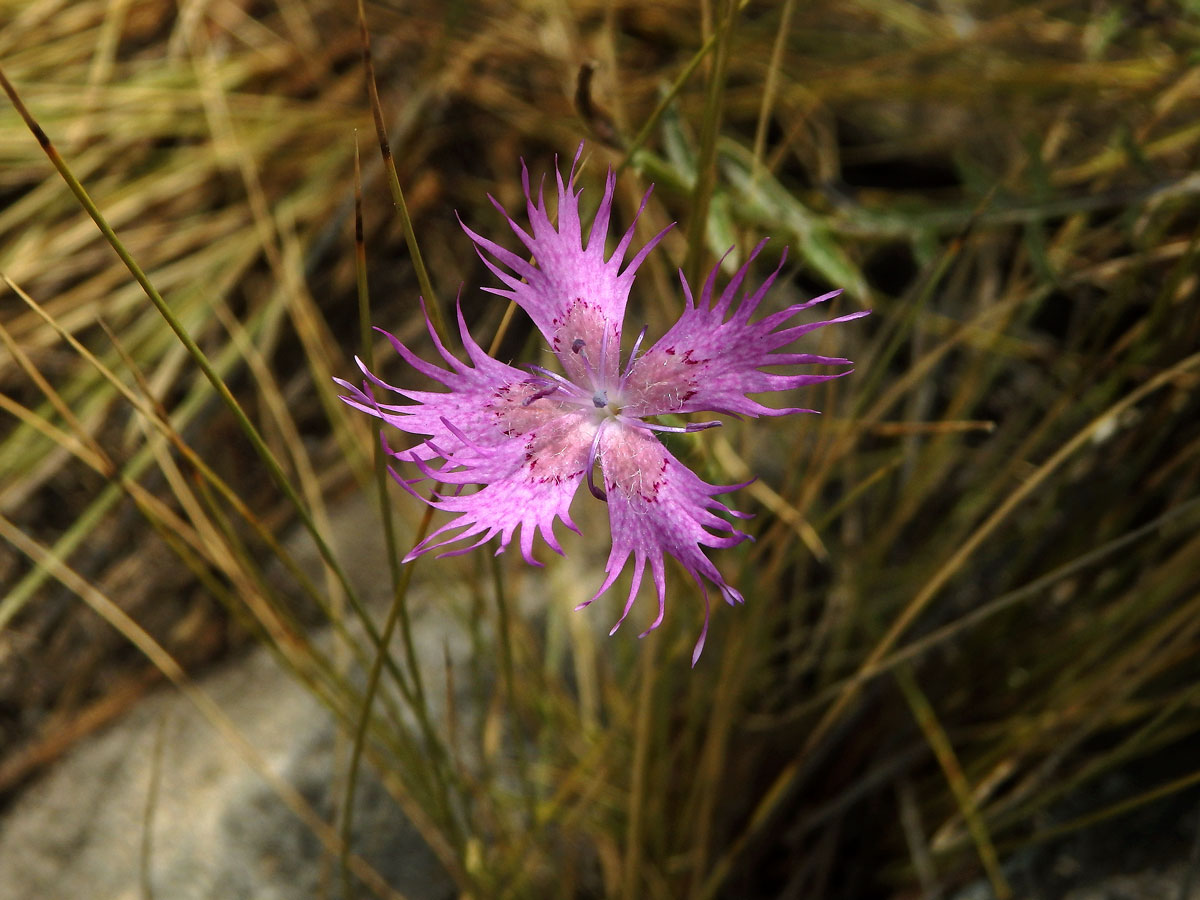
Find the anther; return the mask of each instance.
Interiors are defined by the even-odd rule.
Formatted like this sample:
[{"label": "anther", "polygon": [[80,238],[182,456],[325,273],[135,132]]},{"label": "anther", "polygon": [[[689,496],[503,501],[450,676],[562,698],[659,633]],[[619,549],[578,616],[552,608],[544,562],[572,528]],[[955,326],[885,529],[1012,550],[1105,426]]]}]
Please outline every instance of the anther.
[{"label": "anther", "polygon": [[573,353],[579,354],[587,343],[581,338],[576,338],[572,343],[571,348]]},{"label": "anther", "polygon": [[593,396],[593,404],[598,409],[602,409],[607,406],[608,402],[606,392],[600,391]]},{"label": "anther", "polygon": [[558,390],[558,386],[552,384],[525,398],[522,402],[522,407],[527,407],[536,401],[552,395]]}]

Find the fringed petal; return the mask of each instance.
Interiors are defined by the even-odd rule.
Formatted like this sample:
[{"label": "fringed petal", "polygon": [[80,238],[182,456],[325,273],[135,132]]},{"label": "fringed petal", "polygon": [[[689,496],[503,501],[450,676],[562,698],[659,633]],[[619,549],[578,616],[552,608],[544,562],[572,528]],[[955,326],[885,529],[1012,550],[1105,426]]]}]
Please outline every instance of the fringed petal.
[{"label": "fringed petal", "polygon": [[782,268],[786,253],[773,273],[754,291],[745,291],[735,309],[733,303],[752,262],[766,243],[760,243],[713,303],[716,267],[706,280],[697,303],[684,280],[686,305],[682,316],[655,345],[634,361],[623,383],[624,415],[644,416],[705,411],[751,416],[773,416],[810,411],[797,408],[768,408],[747,396],[754,393],[786,390],[843,376],[850,370],[833,374],[776,374],[762,371],[762,367],[784,365],[846,365],[849,360],[805,354],[775,352],[816,328],[865,316],[866,310],[829,320],[780,329],[793,315],[840,294],[835,291],[753,322],[749,321]]},{"label": "fringed petal", "polygon": [[519,543],[523,558],[531,565],[542,565],[533,556],[533,540],[537,533],[555,553],[563,553],[553,532],[556,518],[572,531],[578,530],[569,515],[569,506],[585,474],[591,441],[597,426],[592,416],[577,411],[548,419],[536,428],[491,447],[469,447],[464,440],[461,452],[450,454],[440,470],[423,464],[422,470],[428,477],[448,485],[483,485],[477,492],[439,495],[429,502],[437,509],[459,514],[419,543],[405,558],[406,562],[430,550],[441,549],[476,536],[474,543],[439,554],[453,555],[473,548],[497,536],[501,539],[496,554],[504,552],[520,528]]},{"label": "fringed petal", "polygon": [[[383,381],[356,359],[367,381],[360,388],[343,379],[334,379],[347,392],[340,397],[348,405],[374,416],[404,432],[428,438],[409,450],[393,451],[395,457],[408,460],[427,459],[456,454],[464,448],[460,435],[479,445],[492,447],[563,413],[561,404],[551,396],[536,396],[544,391],[542,380],[488,356],[470,335],[459,307],[458,320],[462,341],[473,367],[462,363],[444,348],[430,325],[430,333],[450,370],[423,361],[393,335],[377,328],[412,367],[448,388],[445,392],[402,389]],[[380,404],[371,390],[372,386],[400,395],[411,404]],[[454,423],[454,431],[446,427],[446,422]]]},{"label": "fringed petal", "polygon": [[552,223],[543,190],[539,187],[535,202],[524,165],[522,175],[531,233],[506,214],[505,218],[536,264],[463,226],[487,266],[506,286],[488,290],[515,302],[528,314],[550,344],[571,380],[581,383],[598,374],[613,378],[618,370],[622,323],[628,296],[637,268],[666,231],[651,239],[623,269],[624,258],[634,235],[637,216],[624,234],[613,253],[605,260],[605,248],[617,176],[610,168],[602,198],[585,244],[579,210],[580,190],[575,189],[577,156],[565,184],[561,172],[556,170],[557,224]]},{"label": "fringed petal", "polygon": [[[717,513],[731,511],[715,497],[738,487],[709,485],[676,459],[652,434],[632,426],[605,428],[600,441],[600,460],[607,492],[612,536],[612,549],[605,569],[607,577],[592,599],[601,595],[611,586],[633,556],[632,584],[621,617],[613,628],[614,633],[630,612],[648,563],[659,603],[657,616],[642,636],[661,625],[665,610],[664,554],[674,556],[705,592],[703,578],[715,585],[730,604],[744,602],[740,592],[728,585],[701,548],[728,548],[748,538]],[[703,643],[703,632],[695,658]]]}]

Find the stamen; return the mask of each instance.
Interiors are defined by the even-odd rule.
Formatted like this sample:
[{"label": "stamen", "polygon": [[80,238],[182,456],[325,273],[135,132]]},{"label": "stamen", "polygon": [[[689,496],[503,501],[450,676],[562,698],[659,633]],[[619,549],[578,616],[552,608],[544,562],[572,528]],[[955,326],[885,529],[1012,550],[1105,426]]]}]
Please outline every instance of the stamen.
[{"label": "stamen", "polygon": [[621,417],[622,423],[656,432],[681,433],[692,433],[724,425],[721,421],[712,421],[696,423],[690,423],[685,426],[671,426],[646,422],[635,417]]},{"label": "stamen", "polygon": [[[586,372],[593,385],[597,383],[595,366],[592,365],[592,360],[588,359],[588,342],[584,341],[582,337],[576,337],[574,341],[571,341],[571,352],[583,361],[583,371]],[[604,354],[601,349],[601,359],[604,359]]]},{"label": "stamen", "polygon": [[531,364],[524,366],[527,370],[539,376],[544,379],[554,383],[558,389],[562,390],[570,396],[577,397],[585,396],[579,387],[568,379],[552,371],[537,365]]},{"label": "stamen", "polygon": [[595,465],[597,460],[599,443],[602,432],[608,420],[604,420],[597,428],[589,452],[587,464],[587,481],[589,489],[593,496],[602,501],[607,501],[607,496],[604,490],[595,483],[594,474]]},{"label": "stamen", "polygon": [[601,343],[599,364],[602,368],[607,366],[607,350],[609,345],[610,333],[609,326],[606,319],[601,322]]},{"label": "stamen", "polygon": [[606,392],[602,391],[598,391],[592,398],[592,402],[597,409],[602,409],[607,406],[608,400]]},{"label": "stamen", "polygon": [[526,398],[522,401],[522,407],[527,407],[537,400],[542,399],[555,393],[559,390],[559,386],[555,384],[551,384]]},{"label": "stamen", "polygon": [[648,330],[648,326],[643,326],[634,343],[627,361],[625,369],[622,375],[622,388],[630,374],[637,357],[637,354]]}]

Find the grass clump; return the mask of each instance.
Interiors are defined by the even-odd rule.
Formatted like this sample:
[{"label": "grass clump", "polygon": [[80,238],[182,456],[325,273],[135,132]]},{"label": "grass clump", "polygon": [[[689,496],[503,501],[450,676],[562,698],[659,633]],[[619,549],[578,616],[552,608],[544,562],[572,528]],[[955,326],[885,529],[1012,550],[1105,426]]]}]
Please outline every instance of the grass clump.
[{"label": "grass clump", "polygon": [[[929,897],[982,876],[997,897],[1049,888],[1051,850],[1090,835],[1097,860],[1132,808],[1169,815],[1195,801],[1200,559],[1200,329],[1196,277],[1196,14],[1167,3],[1145,11],[1003,3],[978,12],[939,4],[572,4],[515,10],[488,3],[366,6],[378,104],[394,168],[363,152],[360,258],[353,248],[355,141],[374,146],[358,19],[343,3],[86,3],[1,3],[0,63],[10,84],[161,301],[161,310],[95,227],[18,115],[0,116],[0,389],[0,650],[18,663],[0,687],[0,753],[0,790],[11,794],[81,735],[121,711],[161,675],[193,691],[188,675],[250,640],[264,644],[323,701],[468,896]],[[331,378],[371,349],[366,317],[417,345],[423,338],[416,295],[462,298],[476,335],[503,334],[500,356],[521,359],[530,327],[476,289],[492,283],[453,221],[497,224],[485,193],[516,209],[518,156],[539,172],[589,137],[585,200],[597,197],[605,162],[619,168],[618,210],[627,222],[649,181],[657,185],[641,225],[647,236],[678,220],[660,259],[648,261],[635,307],[658,334],[680,309],[672,266],[694,272],[766,235],[793,248],[785,296],[845,287],[844,308],[873,308],[867,326],[823,336],[857,371],[811,392],[819,420],[743,423],[680,451],[711,481],[738,482],[753,473],[754,544],[723,555],[721,569],[748,596],[745,609],[718,611],[701,666],[686,666],[700,611],[677,576],[669,625],[645,641],[596,639],[571,611],[579,568],[531,572],[481,556],[391,569],[389,613],[374,611],[348,572],[333,521],[345,497],[376,491],[395,517],[394,548],[430,524],[417,504],[381,482],[368,426],[337,404]],[[450,671],[481,715],[469,728],[429,711],[429,684],[446,680],[406,642],[408,578],[458,584],[477,659],[473,672]],[[342,845],[338,827],[287,795],[360,894],[395,892]],[[296,563],[278,536],[304,526],[326,549],[316,578]],[[588,568],[594,549],[576,541],[568,565]],[[331,651],[311,637],[320,622],[340,636]],[[409,263],[416,241],[431,284]]]}]

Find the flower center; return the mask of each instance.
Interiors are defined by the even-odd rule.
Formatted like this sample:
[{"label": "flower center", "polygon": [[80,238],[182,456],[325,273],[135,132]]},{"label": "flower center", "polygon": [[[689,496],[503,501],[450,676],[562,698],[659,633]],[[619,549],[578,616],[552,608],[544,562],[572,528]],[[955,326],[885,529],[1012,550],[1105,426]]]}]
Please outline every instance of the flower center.
[{"label": "flower center", "polygon": [[610,391],[598,388],[591,398],[597,417],[602,420],[616,418],[620,416],[622,404],[620,397],[615,395],[610,399]]}]

